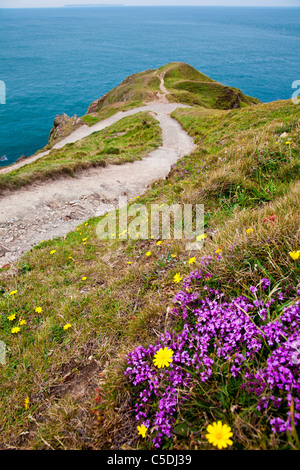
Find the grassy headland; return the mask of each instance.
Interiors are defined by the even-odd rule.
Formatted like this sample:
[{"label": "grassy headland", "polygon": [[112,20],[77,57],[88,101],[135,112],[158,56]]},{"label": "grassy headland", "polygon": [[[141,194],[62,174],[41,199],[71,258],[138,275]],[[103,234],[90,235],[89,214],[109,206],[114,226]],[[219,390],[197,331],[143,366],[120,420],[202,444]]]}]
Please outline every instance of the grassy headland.
[{"label": "grassy headland", "polygon": [[[2,269],[0,282],[1,338],[7,346],[6,363],[1,366],[1,430],[0,447],[23,449],[152,449],[155,444],[166,449],[213,449],[206,437],[208,425],[219,420],[230,427],[233,434],[228,447],[237,450],[299,449],[299,365],[296,347],[299,343],[300,305],[300,231],[299,109],[289,100],[228,110],[211,109],[201,106],[175,111],[174,116],[195,140],[198,148],[173,167],[167,179],[156,182],[148,192],[137,200],[150,210],[151,204],[205,204],[205,235],[202,251],[186,252],[186,240],[98,240],[95,227],[102,218],[91,219],[63,238],[43,242],[22,258],[13,272]],[[154,353],[165,346],[174,352],[173,362],[161,370],[153,364]],[[138,434],[137,425],[144,424],[148,428],[144,439]]]},{"label": "grassy headland", "polygon": [[238,89],[226,86],[213,80],[187,64],[181,63],[171,63],[159,69],[160,73],[164,74],[164,78],[165,86],[169,92],[168,99],[172,102],[179,102],[191,105],[197,105],[209,108],[222,109],[227,109],[240,108],[249,105],[259,103],[259,100],[245,95]]}]

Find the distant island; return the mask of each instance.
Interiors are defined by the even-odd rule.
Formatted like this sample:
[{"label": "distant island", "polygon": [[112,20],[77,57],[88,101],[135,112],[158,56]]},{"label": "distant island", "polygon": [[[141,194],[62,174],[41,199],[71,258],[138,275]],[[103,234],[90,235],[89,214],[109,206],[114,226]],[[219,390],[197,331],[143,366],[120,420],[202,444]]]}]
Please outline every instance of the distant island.
[{"label": "distant island", "polygon": [[122,4],[67,4],[69,5],[64,5],[64,7],[77,7],[81,8],[86,7],[123,7],[126,5]]}]

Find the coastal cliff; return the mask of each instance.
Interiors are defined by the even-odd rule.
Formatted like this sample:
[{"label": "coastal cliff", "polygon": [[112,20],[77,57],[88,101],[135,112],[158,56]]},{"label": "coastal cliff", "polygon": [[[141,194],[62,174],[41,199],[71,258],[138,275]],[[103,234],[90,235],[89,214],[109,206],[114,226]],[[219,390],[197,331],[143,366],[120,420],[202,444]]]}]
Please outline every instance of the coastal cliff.
[{"label": "coastal cliff", "polygon": [[[170,65],[127,78],[122,85],[94,102],[83,119],[86,134],[76,133],[73,141],[51,151],[37,160],[0,177],[3,193],[1,214],[8,214],[0,224],[0,259],[7,256],[7,244],[21,245],[20,240],[34,245],[0,268],[1,376],[1,449],[102,450],[202,451],[225,447],[234,450],[300,450],[300,371],[299,367],[300,321],[300,162],[299,155],[300,127],[299,108],[291,99],[262,103],[233,88],[223,86],[185,64]],[[194,234],[202,249],[190,247],[188,236],[175,237],[175,222],[171,216],[170,237],[140,236],[141,219],[151,218],[152,208],[195,207],[199,204],[204,207],[203,233]],[[162,177],[157,177],[146,186],[141,186],[143,163],[148,179],[169,152],[175,160]],[[129,197],[125,212],[129,216],[126,228],[122,226],[116,194]],[[111,239],[100,239],[98,228],[117,220]],[[158,159],[150,160],[149,151],[160,151]],[[150,106],[133,109],[145,103],[150,97],[154,100]],[[179,157],[177,152],[178,137],[181,145]],[[102,176],[109,168],[107,180]]]}]

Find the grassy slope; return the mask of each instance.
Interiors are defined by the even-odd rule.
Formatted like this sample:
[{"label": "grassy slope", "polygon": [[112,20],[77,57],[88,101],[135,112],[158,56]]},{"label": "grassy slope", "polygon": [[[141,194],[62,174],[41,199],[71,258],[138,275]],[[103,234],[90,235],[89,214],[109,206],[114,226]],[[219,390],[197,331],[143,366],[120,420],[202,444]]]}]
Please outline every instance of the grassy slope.
[{"label": "grassy slope", "polygon": [[[99,219],[91,219],[65,238],[45,242],[23,257],[14,273],[2,272],[0,288],[1,326],[3,339],[8,347],[7,364],[1,366],[1,430],[0,447],[47,449],[122,449],[151,448],[151,439],[143,440],[137,436],[134,408],[137,392],[124,377],[126,354],[140,344],[145,346],[156,342],[162,332],[181,325],[172,325],[167,312],[180,285],[173,283],[173,276],[179,272],[185,275],[197,268],[202,269],[201,258],[206,255],[216,259],[211,268],[211,286],[216,286],[231,297],[249,293],[248,287],[265,276],[279,283],[295,284],[300,276],[300,263],[291,261],[288,252],[300,249],[299,214],[300,201],[299,160],[299,110],[291,102],[285,101],[231,111],[213,110],[197,107],[191,110],[178,110],[174,115],[199,144],[194,153],[178,162],[167,179],[157,182],[139,201],[146,204],[205,203],[205,231],[208,236],[201,252],[191,253],[185,251],[185,240],[165,240],[160,247],[154,240],[102,241],[97,238],[95,229]],[[196,380],[190,400],[183,405],[177,418],[175,437],[165,441],[166,448],[191,449],[211,449],[205,438],[206,425],[219,418],[230,424],[234,432],[234,449],[299,449],[296,435],[273,434],[266,420],[266,414],[256,412],[255,401],[240,393],[224,372],[224,365],[219,361],[215,379],[205,384]],[[21,319],[27,320],[16,335],[11,333],[11,328],[18,325]],[[221,261],[217,261],[216,249],[222,249]],[[194,255],[197,261],[189,266],[188,259]],[[24,399],[29,396],[29,408],[25,410]],[[289,132],[288,138],[279,138],[283,131]],[[294,291],[290,295],[290,302],[296,299]],[[62,329],[68,322],[72,325],[68,330]],[[7,317],[15,313],[16,318],[10,321]],[[249,236],[246,228],[254,228]],[[40,305],[42,313],[34,312]],[[200,284],[195,290],[202,291]]]},{"label": "grassy slope", "polygon": [[28,185],[36,181],[41,181],[51,178],[56,178],[60,176],[74,176],[77,171],[83,170],[91,167],[104,166],[108,164],[120,164],[133,161],[144,157],[152,150],[161,144],[161,130],[157,121],[152,117],[146,113],[138,113],[136,115],[124,118],[117,123],[99,132],[95,132],[89,136],[77,142],[69,144],[60,149],[53,149],[50,154],[9,173],[0,175],[0,191],[16,189],[22,186]]},{"label": "grassy slope", "polygon": [[126,78],[122,83],[102,97],[91,104],[88,109],[87,114],[83,118],[86,124],[91,125],[114,114],[119,111],[123,111],[140,106],[154,99],[155,93],[159,91],[160,81],[154,70],[151,70],[135,74],[134,74]]},{"label": "grassy slope", "polygon": [[168,96],[170,101],[185,103],[191,105],[197,105],[209,108],[222,109],[227,109],[238,108],[253,104],[257,104],[259,100],[245,95],[239,90],[235,88],[225,86],[213,80],[195,69],[189,65],[184,63],[171,63],[159,69],[159,72],[164,74],[165,87],[171,92]]}]

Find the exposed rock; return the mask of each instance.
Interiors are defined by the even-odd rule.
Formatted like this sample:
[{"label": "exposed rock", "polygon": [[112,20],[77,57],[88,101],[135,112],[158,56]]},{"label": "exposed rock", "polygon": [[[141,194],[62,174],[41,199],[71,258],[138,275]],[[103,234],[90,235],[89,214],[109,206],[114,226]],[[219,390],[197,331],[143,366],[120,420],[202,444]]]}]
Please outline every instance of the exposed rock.
[{"label": "exposed rock", "polygon": [[48,143],[50,143],[54,140],[59,140],[65,137],[72,132],[78,127],[84,124],[83,120],[75,114],[73,117],[69,117],[67,114],[63,113],[62,115],[57,115],[54,120],[53,126],[49,136]]},{"label": "exposed rock", "polygon": [[23,160],[27,158],[26,155],[25,156],[24,154],[20,156],[16,161],[16,163]]},{"label": "exposed rock", "polygon": [[88,109],[86,114],[92,114],[96,112],[97,112],[99,106],[100,100],[101,99],[98,99],[91,103],[91,104]]}]

